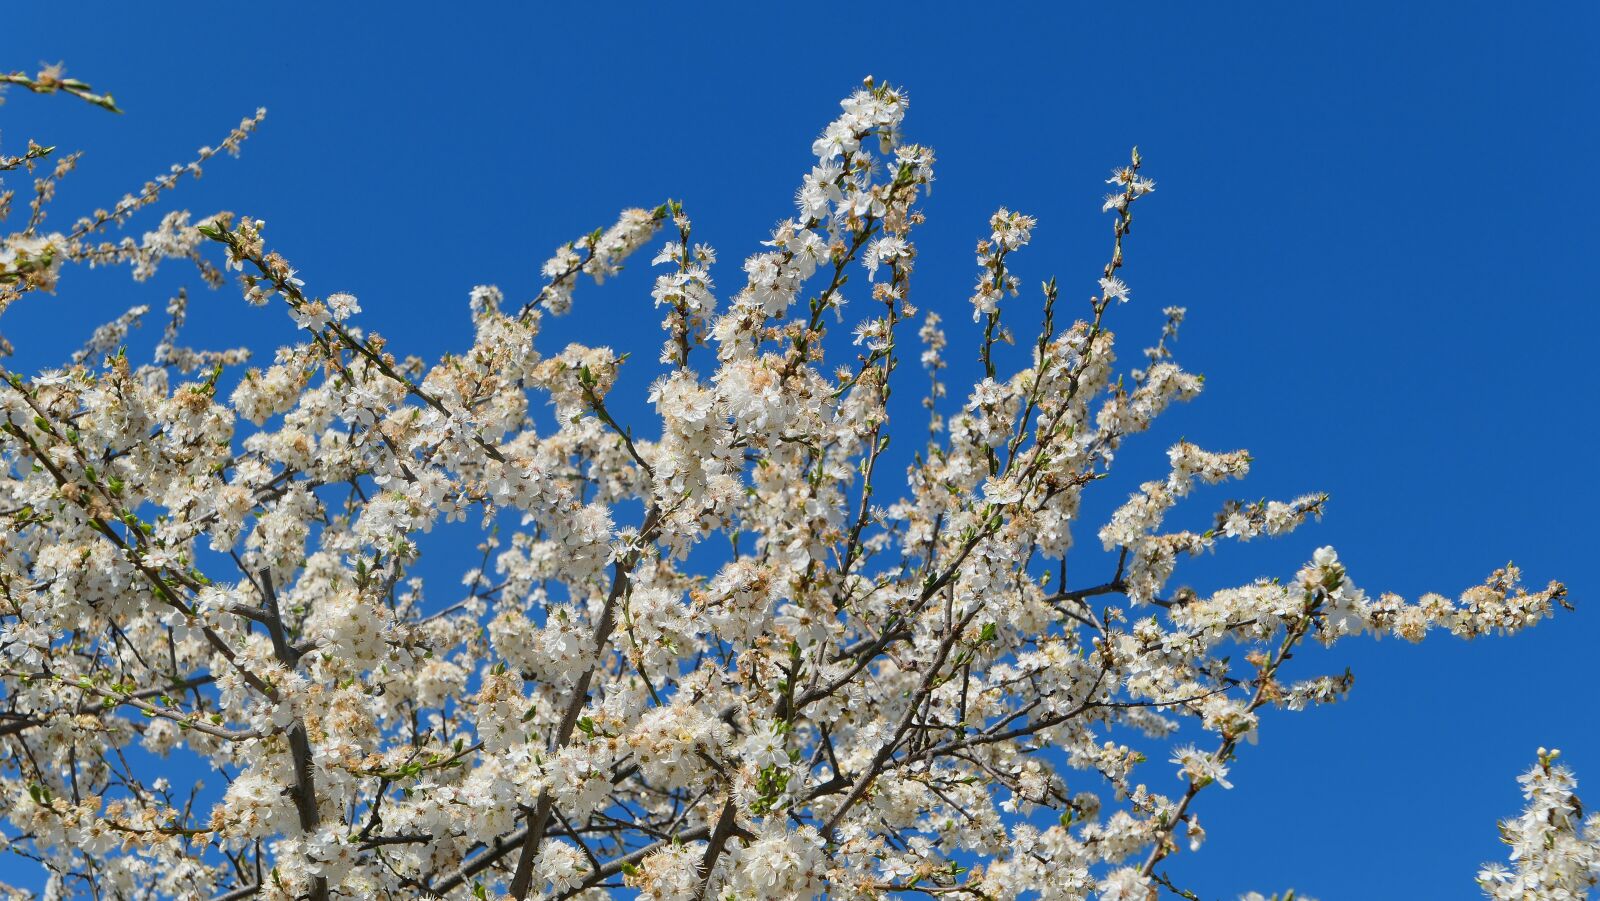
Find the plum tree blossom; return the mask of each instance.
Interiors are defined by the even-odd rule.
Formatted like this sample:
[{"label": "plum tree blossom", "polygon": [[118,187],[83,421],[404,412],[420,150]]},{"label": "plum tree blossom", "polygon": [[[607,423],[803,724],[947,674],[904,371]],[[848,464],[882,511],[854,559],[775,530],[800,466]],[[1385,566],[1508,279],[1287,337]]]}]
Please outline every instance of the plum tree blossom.
[{"label": "plum tree blossom", "polygon": [[1525,901],[1529,899],[1586,899],[1590,889],[1600,883],[1600,815],[1586,815],[1575,793],[1576,779],[1567,767],[1554,763],[1561,751],[1539,748],[1537,765],[1519,778],[1527,804],[1522,816],[1500,823],[1501,840],[1510,847],[1511,868],[1498,864],[1485,864],[1477,877],[1486,897],[1500,901]]},{"label": "plum tree blossom", "polygon": [[[1053,278],[1032,298],[1015,269],[1037,221],[1004,207],[977,228],[977,382],[949,395],[950,311],[918,310],[912,281],[935,153],[906,139],[907,93],[869,78],[820,131],[794,207],[729,280],[679,200],[636,209],[553,250],[538,284],[467,292],[473,343],[432,362],[404,354],[363,320],[359,291],[325,291],[288,262],[294,240],[246,213],[168,214],[141,239],[112,236],[221,150],[236,154],[265,113],[113,205],[53,230],[48,200],[77,159],[35,142],[0,166],[36,182],[25,223],[0,238],[0,308],[58,288],[75,267],[127,265],[137,282],[172,260],[289,318],[297,341],[266,357],[182,346],[188,294],[175,297],[154,359],[136,360],[127,336],[153,304],[138,303],[56,368],[0,375],[0,807],[8,873],[34,867],[49,897],[228,899],[418,898],[870,899],[917,896],[1148,899],[1175,892],[1169,858],[1201,847],[1203,793],[1231,788],[1230,763],[1260,736],[1267,709],[1300,710],[1343,698],[1350,673],[1301,672],[1297,648],[1371,636],[1472,638],[1530,627],[1567,603],[1560,583],[1530,589],[1512,564],[1452,599],[1365,593],[1330,547],[1296,571],[1203,593],[1174,580],[1186,559],[1294,530],[1325,512],[1326,495],[1224,503],[1204,532],[1166,522],[1195,489],[1246,477],[1250,454],[1181,442],[1104,523],[1081,522],[1083,493],[1109,476],[1122,444],[1204,387],[1171,353],[1185,310],[1175,307],[1137,369],[1118,363],[1113,311],[1145,302],[1124,281],[1134,217],[1156,190],[1137,151],[1111,174],[1105,266],[1076,278],[1093,296],[1073,307]],[[1551,754],[1527,778],[1530,813],[1504,827],[1516,870],[1487,868],[1479,880],[1492,898],[1580,898],[1595,876],[1595,839]],[[603,282],[653,247],[654,289],[631,302],[665,312],[659,374],[618,346],[541,342],[546,317],[582,313],[585,282]],[[916,339],[928,420],[895,429],[906,349]],[[112,99],[54,69],[3,81],[116,109]],[[478,549],[441,581],[431,549],[444,530],[475,530]],[[1104,549],[1070,553],[1086,528]]]}]

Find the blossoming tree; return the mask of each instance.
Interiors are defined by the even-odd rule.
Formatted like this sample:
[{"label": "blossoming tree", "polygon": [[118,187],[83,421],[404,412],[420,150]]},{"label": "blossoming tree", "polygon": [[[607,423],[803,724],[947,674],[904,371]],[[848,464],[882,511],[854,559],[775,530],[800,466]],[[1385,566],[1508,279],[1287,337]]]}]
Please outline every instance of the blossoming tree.
[{"label": "blossoming tree", "polygon": [[[527,301],[485,285],[470,292],[473,345],[430,364],[400,353],[361,322],[358,299],[305,284],[249,215],[169,213],[140,238],[111,236],[221,149],[236,153],[262,114],[122,201],[55,231],[44,224],[54,186],[77,160],[34,142],[0,169],[35,177],[25,223],[0,239],[0,308],[56,286],[69,266],[129,265],[136,281],[180,257],[213,287],[237,278],[249,304],[281,306],[304,336],[251,369],[247,350],[197,350],[180,344],[188,298],[172,298],[154,360],[132,359],[123,339],[146,305],[99,329],[61,369],[3,373],[0,406],[0,796],[10,875],[26,864],[54,897],[229,899],[475,897],[706,899],[933,896],[1143,899],[1182,890],[1163,864],[1204,837],[1197,814],[1269,707],[1298,709],[1339,699],[1351,677],[1293,672],[1296,648],[1369,634],[1478,636],[1528,627],[1566,602],[1561,584],[1527,591],[1510,565],[1454,600],[1364,594],[1328,548],[1293,575],[1206,594],[1168,586],[1185,557],[1292,530],[1323,511],[1325,496],[1226,504],[1203,533],[1163,526],[1193,486],[1245,476],[1251,457],[1184,444],[1100,527],[1077,524],[1083,492],[1106,475],[1120,446],[1202,385],[1172,359],[1182,308],[1134,367],[1118,366],[1112,330],[1135,209],[1154,190],[1137,153],[1108,180],[1109,256],[1086,306],[1061,303],[1053,279],[1026,301],[1011,258],[1029,243],[1033,218],[1001,209],[978,244],[973,309],[983,378],[947,404],[941,316],[913,306],[919,197],[933,179],[934,153],[902,136],[906,94],[869,79],[815,141],[793,213],[744,264],[743,285],[717,302],[709,248],[678,201],[638,210],[557,250]],[[601,281],[652,245],[664,373],[648,390],[656,422],[624,422],[610,396],[627,355],[605,346],[539,347],[540,324],[571,309],[581,280]],[[1543,866],[1550,828],[1576,848],[1569,780],[1544,759],[1532,779],[1533,814],[1515,826],[1520,866]],[[416,572],[431,529],[453,520],[483,531],[459,589],[424,586]],[[884,465],[908,346],[919,347],[929,420],[894,429],[915,455],[902,477]],[[116,109],[111,98],[50,69],[4,81]],[[1521,874],[1488,867],[1480,881],[1494,898],[1542,897]],[[1088,529],[1108,553],[1107,572],[1067,564],[1075,533]],[[862,318],[849,348],[832,339],[848,283]]]}]

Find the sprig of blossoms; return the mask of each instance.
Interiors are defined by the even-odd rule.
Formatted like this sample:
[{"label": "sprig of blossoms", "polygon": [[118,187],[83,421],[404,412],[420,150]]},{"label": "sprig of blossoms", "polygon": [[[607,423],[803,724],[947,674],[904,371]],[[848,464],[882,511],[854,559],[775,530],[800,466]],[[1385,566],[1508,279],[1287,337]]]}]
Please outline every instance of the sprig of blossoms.
[{"label": "sprig of blossoms", "polygon": [[1501,840],[1510,847],[1510,868],[1500,864],[1485,864],[1478,874],[1478,883],[1485,896],[1496,901],[1528,901],[1534,899],[1588,898],[1590,889],[1600,884],[1600,815],[1586,815],[1575,793],[1577,781],[1569,768],[1555,762],[1561,751],[1539,748],[1537,764],[1518,779],[1527,803],[1521,816],[1500,823]]}]

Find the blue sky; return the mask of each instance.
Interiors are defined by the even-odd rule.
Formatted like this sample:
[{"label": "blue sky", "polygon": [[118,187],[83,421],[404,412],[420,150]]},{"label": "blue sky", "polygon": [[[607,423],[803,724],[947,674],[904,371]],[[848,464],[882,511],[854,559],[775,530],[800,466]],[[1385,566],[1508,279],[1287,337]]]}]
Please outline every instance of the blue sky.
[{"label": "blue sky", "polygon": [[[1533,583],[1565,579],[1581,609],[1519,638],[1464,644],[1442,636],[1421,647],[1359,641],[1302,661],[1303,673],[1352,666],[1357,686],[1345,706],[1267,717],[1261,746],[1244,750],[1230,791],[1210,790],[1197,805],[1211,838],[1200,855],[1179,855],[1171,872],[1207,900],[1290,887],[1327,899],[1472,897],[1476,865],[1502,856],[1493,821],[1519,809],[1515,780],[1539,745],[1560,746],[1588,784],[1600,784],[1600,729],[1590,652],[1595,645],[1594,479],[1597,235],[1596,6],[1589,4],[1291,4],[1147,4],[1140,7],[688,5],[578,7],[294,4],[121,6],[84,3],[67,15],[44,3],[9,11],[0,69],[66,60],[69,73],[115,93],[126,115],[13,92],[0,112],[0,145],[16,153],[27,138],[89,152],[59,193],[58,220],[109,203],[264,105],[271,113],[240,161],[217,159],[171,202],[204,214],[223,208],[258,217],[315,292],[352,291],[395,349],[431,357],[469,342],[466,291],[487,282],[525,298],[551,248],[612,220],[618,208],[679,198],[723,260],[715,272],[724,299],[741,281],[738,264],[785,214],[815,134],[867,73],[907,88],[909,137],[936,148],[940,163],[918,242],[917,303],[946,313],[957,358],[970,347],[971,246],[1000,204],[1039,216],[1034,245],[1014,259],[1026,285],[1056,274],[1070,302],[1089,297],[1109,242],[1100,181],[1138,143],[1160,190],[1140,207],[1125,270],[1135,301],[1115,311],[1125,359],[1158,330],[1161,306],[1189,307],[1177,357],[1207,376],[1207,392],[1118,461],[1133,482],[1160,472],[1166,445],[1180,435],[1212,449],[1251,448],[1257,461],[1243,497],[1332,493],[1326,521],[1276,544],[1243,547],[1188,571],[1200,586],[1291,572],[1319,544],[1333,544],[1367,590],[1457,592],[1513,558]],[[123,273],[74,272],[57,298],[30,298],[0,322],[24,369],[61,361],[97,323],[197,280],[174,270],[149,287],[130,287]],[[593,336],[652,360],[659,340],[642,259],[612,286],[581,289],[574,314],[547,329],[546,348]],[[232,289],[194,297],[190,343],[265,348],[294,339],[282,311],[247,308]],[[1171,766],[1156,764],[1145,777],[1176,792]],[[640,370],[619,388],[641,395],[650,375]],[[1125,485],[1089,512],[1108,511]]]}]

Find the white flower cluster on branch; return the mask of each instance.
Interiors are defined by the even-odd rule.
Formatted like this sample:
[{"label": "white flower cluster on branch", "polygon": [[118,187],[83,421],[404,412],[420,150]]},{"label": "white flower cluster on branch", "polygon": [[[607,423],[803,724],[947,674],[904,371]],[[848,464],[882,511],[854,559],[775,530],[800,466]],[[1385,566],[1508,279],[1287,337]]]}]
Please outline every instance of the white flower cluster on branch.
[{"label": "white flower cluster on branch", "polygon": [[[1529,590],[1511,565],[1455,600],[1366,595],[1326,547],[1293,576],[1203,593],[1173,582],[1186,558],[1288,531],[1323,513],[1326,496],[1225,502],[1206,531],[1174,529],[1167,518],[1197,487],[1245,477],[1252,458],[1186,443],[1103,524],[1079,523],[1083,492],[1109,474],[1122,443],[1204,386],[1171,357],[1183,310],[1175,307],[1142,369],[1119,370],[1108,315],[1133,296],[1122,274],[1135,209],[1154,189],[1138,152],[1109,178],[1110,255],[1074,322],[1047,281],[1036,336],[1019,341],[1023,287],[1014,267],[1036,220],[1002,208],[982,230],[973,305],[982,377],[947,403],[949,342],[939,316],[910,302],[933,151],[903,139],[907,94],[869,79],[818,137],[794,204],[719,303],[712,248],[696,241],[683,203],[636,210],[557,249],[522,303],[490,285],[469,292],[473,344],[431,363],[393,351],[349,292],[316,293],[248,216],[170,214],[141,241],[103,237],[175,185],[185,166],[63,233],[46,231],[42,200],[22,228],[0,237],[0,307],[59,286],[67,266],[127,264],[141,281],[163,260],[186,259],[211,286],[236,278],[248,303],[282,307],[299,337],[247,370],[249,353],[181,347],[188,295],[175,298],[154,360],[136,362],[126,343],[146,304],[102,328],[60,369],[3,373],[0,406],[0,853],[37,867],[51,897],[226,899],[421,898],[869,899],[918,896],[1148,899],[1176,887],[1163,862],[1204,839],[1196,800],[1260,734],[1265,707],[1297,710],[1342,698],[1352,678],[1287,665],[1301,643],[1392,633],[1416,642],[1434,630],[1470,637],[1530,627],[1566,603],[1560,584]],[[630,354],[609,346],[542,347],[541,325],[656,241],[649,305],[664,311],[663,371],[638,403],[624,404]],[[1518,871],[1484,870],[1491,897],[1579,897],[1594,871],[1593,822],[1581,838],[1569,778],[1546,761],[1529,778],[1530,814],[1507,827]],[[904,457],[888,453],[908,332],[927,372],[928,429],[899,430]],[[440,524],[482,533],[457,582],[420,563]],[[52,149],[33,144],[0,170],[36,172],[41,199],[72,166],[42,172]],[[114,106],[84,84],[50,71],[7,82]],[[1096,528],[1107,562],[1068,563],[1074,533]],[[221,144],[233,152],[262,119],[256,114]],[[854,343],[836,340],[850,291]]]},{"label": "white flower cluster on branch", "polygon": [[1600,815],[1584,815],[1584,808],[1575,793],[1576,779],[1567,767],[1553,763],[1560,755],[1559,750],[1538,749],[1538,764],[1518,779],[1528,804],[1520,817],[1500,823],[1501,838],[1510,848],[1511,868],[1498,864],[1485,864],[1477,879],[1486,897],[1499,901],[1588,898],[1590,889],[1600,884]]}]

